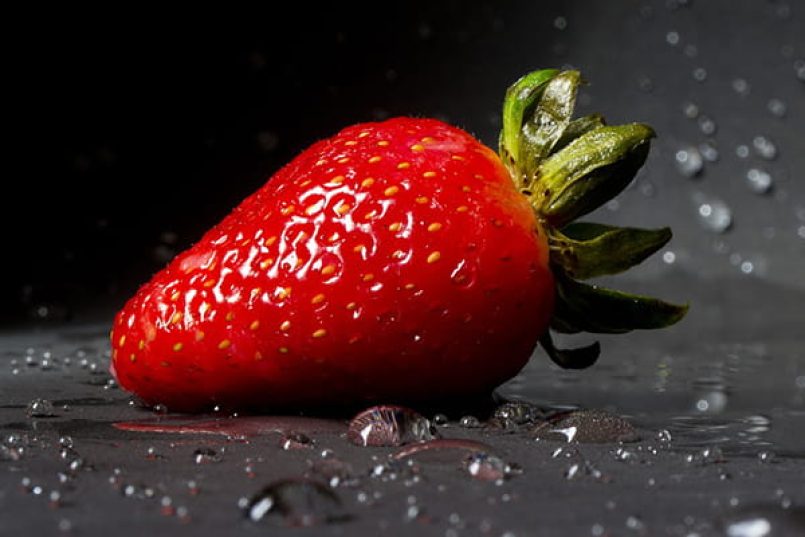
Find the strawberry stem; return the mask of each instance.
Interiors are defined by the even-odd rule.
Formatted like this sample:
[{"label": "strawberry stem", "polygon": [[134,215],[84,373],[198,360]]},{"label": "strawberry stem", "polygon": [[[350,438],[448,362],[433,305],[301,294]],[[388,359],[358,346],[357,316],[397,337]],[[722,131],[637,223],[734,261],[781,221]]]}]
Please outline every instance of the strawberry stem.
[{"label": "strawberry stem", "polygon": [[[503,108],[503,125],[499,146],[500,156],[509,171],[515,187],[527,197],[548,234],[551,264],[557,283],[557,303],[551,325],[552,329],[561,332],[623,333],[636,329],[650,329],[670,326],[683,318],[689,307],[670,304],[656,299],[583,284],[574,280],[622,272],[639,263],[667,243],[671,236],[670,229],[646,230],[587,223],[572,223],[575,219],[596,209],[620,193],[632,180],[645,161],[654,132],[649,126],[637,123],[608,127],[602,116],[597,114],[572,119],[577,90],[582,78],[578,72],[546,69],[533,72],[521,78],[508,89]],[[541,344],[553,361],[564,368],[583,368],[594,364],[600,350],[598,343],[573,350],[557,350],[548,332],[541,338]]]}]

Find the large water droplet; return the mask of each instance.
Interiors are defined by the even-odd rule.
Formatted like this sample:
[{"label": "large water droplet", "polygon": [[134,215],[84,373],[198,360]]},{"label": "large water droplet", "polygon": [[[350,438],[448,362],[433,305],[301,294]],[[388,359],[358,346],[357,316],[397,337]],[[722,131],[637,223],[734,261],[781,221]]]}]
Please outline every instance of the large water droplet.
[{"label": "large water droplet", "polygon": [[377,406],[364,410],[350,421],[347,437],[353,444],[364,446],[399,446],[406,443],[431,440],[439,436],[428,419],[411,409],[399,406]]},{"label": "large water droplet", "polygon": [[193,459],[196,464],[207,464],[221,462],[223,459],[222,455],[216,451],[210,448],[199,448],[194,451],[193,455]]},{"label": "large water droplet", "polygon": [[749,187],[752,191],[758,194],[763,194],[767,193],[771,190],[773,182],[770,174],[762,169],[752,168],[746,172],[746,180]]},{"label": "large water droplet", "polygon": [[529,425],[544,418],[543,412],[537,406],[524,402],[507,402],[496,408],[493,415],[492,422],[499,427],[506,429],[515,429],[525,425]]},{"label": "large water droplet", "polygon": [[726,203],[718,199],[706,199],[696,196],[700,199],[698,209],[698,213],[700,220],[705,227],[711,231],[718,233],[723,233],[730,229],[732,225],[732,211]]},{"label": "large water droplet", "polygon": [[506,469],[507,465],[503,460],[496,456],[485,453],[475,453],[468,456],[465,462],[465,467],[468,473],[473,477],[480,480],[489,481],[497,481],[505,478],[507,475]]},{"label": "large water droplet", "polygon": [[733,522],[726,527],[726,535],[729,537],[764,537],[771,534],[772,527],[770,522],[765,518],[759,517]]},{"label": "large water droplet", "polygon": [[560,414],[555,416],[533,428],[532,432],[539,438],[543,439],[569,442],[592,443],[636,442],[639,437],[633,426],[623,418],[600,410],[579,410]]},{"label": "large water droplet", "polygon": [[244,509],[246,515],[252,522],[264,522],[277,521],[286,526],[299,527],[307,527],[321,524],[345,521],[350,518],[344,511],[339,496],[328,486],[317,481],[306,479],[288,479],[274,482],[252,497]]}]

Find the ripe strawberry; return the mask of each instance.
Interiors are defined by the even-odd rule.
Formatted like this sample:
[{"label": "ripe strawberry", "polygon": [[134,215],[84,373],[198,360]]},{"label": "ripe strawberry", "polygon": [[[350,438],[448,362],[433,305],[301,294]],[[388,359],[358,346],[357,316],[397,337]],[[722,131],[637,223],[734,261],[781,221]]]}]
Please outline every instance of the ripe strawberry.
[{"label": "ripe strawberry", "polygon": [[[352,126],[310,147],[139,290],[116,317],[112,331],[113,371],[121,386],[151,403],[163,403],[173,410],[197,410],[217,404],[232,407],[266,407],[406,401],[464,396],[488,391],[518,373],[540,337],[552,358],[566,367],[588,366],[597,354],[597,348],[559,352],[546,334],[550,323],[559,330],[608,332],[668,325],[685,313],[675,306],[587,286],[572,279],[622,270],[659,248],[670,236],[666,229],[656,232],[567,223],[621,190],[644,160],[651,131],[644,126],[604,127],[599,116],[570,121],[579,73],[550,71],[535,72],[513,85],[505,105],[500,157],[465,132],[435,120],[403,118]],[[611,261],[602,255],[602,249],[618,253]]]}]

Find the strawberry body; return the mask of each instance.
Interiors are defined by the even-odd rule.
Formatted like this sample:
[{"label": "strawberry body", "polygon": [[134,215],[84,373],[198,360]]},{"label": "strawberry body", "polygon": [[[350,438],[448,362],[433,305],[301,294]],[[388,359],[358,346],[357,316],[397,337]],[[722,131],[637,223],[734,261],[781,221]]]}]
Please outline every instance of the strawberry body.
[{"label": "strawberry body", "polygon": [[113,371],[121,386],[150,403],[163,403],[173,410],[200,410],[219,404],[230,407],[300,406],[425,400],[481,393],[514,376],[526,362],[549,322],[555,295],[546,238],[526,198],[516,191],[499,157],[468,134],[436,120],[399,118],[383,122],[355,125],[307,149],[139,290],[116,317],[112,331]]}]

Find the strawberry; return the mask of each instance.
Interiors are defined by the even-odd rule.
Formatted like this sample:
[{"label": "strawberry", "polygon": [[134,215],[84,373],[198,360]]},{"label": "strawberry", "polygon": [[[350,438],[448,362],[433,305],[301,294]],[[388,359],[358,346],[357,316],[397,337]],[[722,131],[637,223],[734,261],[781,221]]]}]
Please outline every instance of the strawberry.
[{"label": "strawberry", "polygon": [[112,332],[112,370],[120,385],[150,403],[162,403],[175,410],[202,410],[217,404],[229,407],[292,407],[461,397],[486,392],[515,375],[527,361],[539,339],[554,361],[568,368],[588,366],[598,354],[598,346],[562,351],[553,346],[548,330],[610,332],[667,326],[683,316],[684,308],[644,297],[635,297],[581,283],[578,279],[624,270],[656,250],[670,238],[669,231],[626,229],[570,222],[620,192],[644,161],[652,131],[641,124],[607,128],[599,116],[571,120],[579,73],[544,70],[526,76],[510,88],[505,104],[500,156],[463,131],[433,119],[400,118],[351,126],[307,149],[139,290],[116,316]]}]

